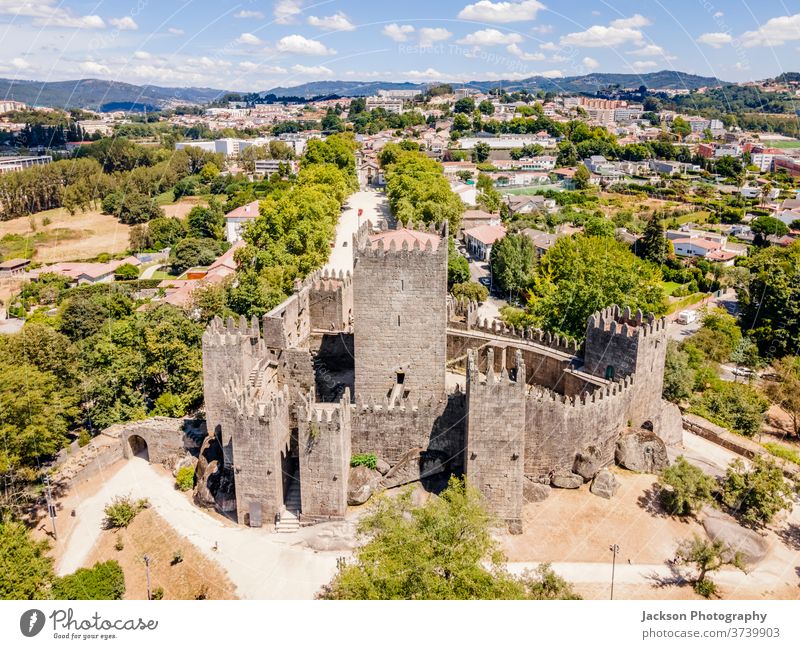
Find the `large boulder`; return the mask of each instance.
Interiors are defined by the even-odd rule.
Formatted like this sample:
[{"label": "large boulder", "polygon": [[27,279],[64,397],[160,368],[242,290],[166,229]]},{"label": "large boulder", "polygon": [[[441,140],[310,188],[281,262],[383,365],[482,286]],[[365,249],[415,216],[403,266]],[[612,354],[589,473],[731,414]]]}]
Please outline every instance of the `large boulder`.
[{"label": "large boulder", "polygon": [[391,467],[388,462],[382,459],[378,458],[377,461],[376,468],[381,475],[385,475],[390,471]]},{"label": "large boulder", "polygon": [[662,400],[662,407],[658,435],[667,446],[674,446],[682,444],[683,440],[683,419],[681,411],[675,404]]},{"label": "large boulder", "polygon": [[591,446],[576,455],[573,468],[573,472],[581,476],[586,480],[591,480],[604,465],[600,450],[597,447]]},{"label": "large boulder", "polygon": [[702,511],[702,523],[708,537],[713,541],[721,541],[734,552],[740,552],[744,561],[748,564],[754,564],[763,560],[769,549],[768,541],[755,531],[742,527],[734,518],[709,506],[705,506]]},{"label": "large boulder", "polygon": [[642,429],[624,434],[617,442],[615,456],[616,463],[627,469],[643,473],[658,474],[669,465],[666,447],[665,443],[656,435],[650,431]]},{"label": "large boulder", "polygon": [[348,486],[348,505],[360,505],[366,502],[374,492],[380,478],[380,474],[376,471],[365,466],[362,465],[350,468]]},{"label": "large boulder", "polygon": [[526,476],[523,486],[523,498],[526,503],[539,502],[546,500],[550,494],[551,488],[550,486],[534,480]]},{"label": "large boulder", "polygon": [[607,499],[611,499],[619,489],[620,485],[613,473],[607,469],[601,469],[595,476],[592,481],[590,488],[591,493]]},{"label": "large boulder", "polygon": [[383,488],[392,488],[441,474],[447,470],[447,463],[445,454],[430,450],[424,451],[418,447],[407,452],[403,456],[386,474],[383,478],[382,484]]},{"label": "large boulder", "polygon": [[569,472],[564,473],[560,473],[552,475],[551,482],[552,486],[565,489],[575,489],[580,487],[584,482],[583,477],[577,474]]}]

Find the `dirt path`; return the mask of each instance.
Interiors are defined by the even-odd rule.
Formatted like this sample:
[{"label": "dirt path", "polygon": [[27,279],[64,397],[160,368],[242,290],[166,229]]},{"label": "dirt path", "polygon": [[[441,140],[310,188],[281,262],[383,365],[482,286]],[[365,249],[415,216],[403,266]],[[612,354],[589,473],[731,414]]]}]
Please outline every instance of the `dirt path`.
[{"label": "dirt path", "polygon": [[216,517],[194,506],[185,494],[175,491],[171,475],[136,457],[122,466],[96,493],[80,502],[76,508],[76,522],[57,567],[58,574],[66,574],[84,565],[101,534],[104,505],[118,495],[129,495],[135,498],[147,497],[152,506],[180,536],[192,543],[201,553],[221,566],[235,586],[237,597],[245,599],[311,599],[322,585],[328,582],[335,572],[337,559],[343,552],[316,552],[298,545],[299,537],[291,534],[279,535],[266,531],[241,527]]}]

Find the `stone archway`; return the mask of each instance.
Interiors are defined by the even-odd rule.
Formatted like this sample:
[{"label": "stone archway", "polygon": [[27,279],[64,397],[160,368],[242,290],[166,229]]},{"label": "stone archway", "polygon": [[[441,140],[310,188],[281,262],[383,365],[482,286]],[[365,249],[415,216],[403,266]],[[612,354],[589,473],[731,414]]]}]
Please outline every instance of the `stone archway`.
[{"label": "stone archway", "polygon": [[149,450],[147,442],[143,437],[135,434],[129,436],[128,441],[128,445],[130,452],[129,457],[140,457],[150,462],[149,454]]}]

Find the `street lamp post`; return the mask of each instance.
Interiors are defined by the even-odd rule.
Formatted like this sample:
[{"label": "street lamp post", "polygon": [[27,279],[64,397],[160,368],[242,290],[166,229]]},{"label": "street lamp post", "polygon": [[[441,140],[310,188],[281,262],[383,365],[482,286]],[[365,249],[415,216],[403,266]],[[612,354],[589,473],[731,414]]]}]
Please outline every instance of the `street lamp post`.
[{"label": "street lamp post", "polygon": [[617,544],[612,544],[609,548],[612,552],[612,569],[611,586],[611,590],[610,599],[613,600],[614,587],[615,569],[615,565],[616,557],[618,553],[620,548]]},{"label": "street lamp post", "polygon": [[152,599],[151,592],[151,586],[149,566],[150,562],[150,558],[148,554],[144,554],[143,558],[146,568],[147,595],[147,599],[150,600]]}]

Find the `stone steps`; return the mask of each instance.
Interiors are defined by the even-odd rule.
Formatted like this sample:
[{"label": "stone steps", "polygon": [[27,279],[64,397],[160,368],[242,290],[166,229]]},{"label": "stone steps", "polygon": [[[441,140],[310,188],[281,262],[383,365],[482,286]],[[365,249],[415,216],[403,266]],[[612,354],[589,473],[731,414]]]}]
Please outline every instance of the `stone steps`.
[{"label": "stone steps", "polygon": [[280,519],[275,527],[276,532],[281,533],[289,533],[297,531],[300,528],[299,517],[301,506],[300,485],[298,476],[295,475],[290,482],[284,501],[284,508],[281,510]]}]

